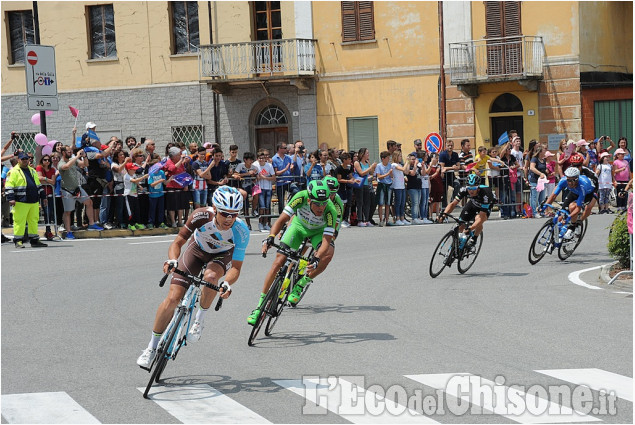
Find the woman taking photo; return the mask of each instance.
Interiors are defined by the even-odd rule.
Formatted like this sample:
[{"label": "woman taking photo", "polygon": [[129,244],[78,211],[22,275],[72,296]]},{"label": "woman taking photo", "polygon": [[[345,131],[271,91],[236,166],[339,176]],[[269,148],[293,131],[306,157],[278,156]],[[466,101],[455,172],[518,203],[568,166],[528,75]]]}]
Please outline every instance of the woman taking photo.
[{"label": "woman taking photo", "polygon": [[359,179],[360,181],[354,189],[355,196],[357,207],[358,227],[374,227],[370,222],[370,213],[372,189],[369,178],[374,172],[377,163],[370,164],[369,160],[370,154],[368,148],[361,148],[358,153],[358,161],[354,161],[354,171],[356,174],[355,178]]}]

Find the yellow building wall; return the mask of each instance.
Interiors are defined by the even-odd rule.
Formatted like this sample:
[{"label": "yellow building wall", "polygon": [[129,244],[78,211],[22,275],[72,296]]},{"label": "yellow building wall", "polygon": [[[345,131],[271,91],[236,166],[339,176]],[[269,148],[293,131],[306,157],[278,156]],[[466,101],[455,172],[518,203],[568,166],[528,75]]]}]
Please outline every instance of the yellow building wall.
[{"label": "yellow building wall", "polygon": [[378,116],[379,150],[386,150],[386,141],[390,139],[403,143],[405,152],[413,151],[412,141],[417,138],[423,138],[431,132],[438,132],[438,96],[430,94],[437,88],[437,76],[418,76],[387,79],[371,79],[354,81],[320,82],[317,87],[317,111],[318,143],[327,143],[329,147],[347,149],[347,118],[373,116]]},{"label": "yellow building wall", "polygon": [[[578,2],[558,1],[549,2],[541,1],[522,1],[521,6],[521,30],[523,35],[543,37],[547,57],[558,56],[577,56],[580,50],[579,43]],[[486,35],[485,2],[471,1],[472,9],[473,39],[484,39]]]},{"label": "yellow building wall", "polygon": [[[580,23],[579,34],[581,47],[580,62],[581,72],[589,71],[604,72],[618,72],[633,73],[633,3],[629,1],[608,1],[606,2],[580,2]],[[617,43],[614,39],[621,39],[625,41]]]},{"label": "yellow building wall", "polygon": [[[38,2],[39,11],[41,44],[56,46],[56,66],[58,87],[59,91],[137,86],[167,83],[198,81],[198,58],[196,54],[180,55],[170,55],[170,24],[168,2],[114,2],[115,34],[118,58],[102,60],[88,60],[90,47],[87,27],[86,6],[104,4],[96,2]],[[8,56],[6,12],[12,10],[30,10],[33,2],[2,2],[3,21],[2,54],[2,94],[26,92],[24,65],[8,65]],[[199,2],[199,31],[202,44],[209,41],[207,2]]]},{"label": "yellow building wall", "polygon": [[312,2],[313,10],[314,36],[317,40],[317,65],[319,74],[327,74],[337,72],[350,72],[394,68],[439,66],[438,21],[437,2],[374,2],[375,34],[375,42],[350,43],[342,44],[341,6],[340,2],[326,1]]},{"label": "yellow building wall", "polygon": [[[497,139],[501,135],[491,135],[491,128],[490,117],[499,116],[512,116],[523,115],[523,134],[524,138],[523,142],[526,147],[529,141],[533,139],[539,140],[538,97],[538,92],[528,92],[515,82],[506,82],[502,83],[484,84],[479,86],[479,97],[475,98],[475,125],[476,129],[475,140],[475,147],[482,145],[490,147],[493,140]],[[490,114],[489,111],[495,99],[503,93],[510,93],[516,96],[521,100],[523,107],[523,112],[518,112]],[[531,116],[527,115],[528,110],[533,110],[535,115]],[[485,142],[485,139],[489,139],[489,143]]]}]

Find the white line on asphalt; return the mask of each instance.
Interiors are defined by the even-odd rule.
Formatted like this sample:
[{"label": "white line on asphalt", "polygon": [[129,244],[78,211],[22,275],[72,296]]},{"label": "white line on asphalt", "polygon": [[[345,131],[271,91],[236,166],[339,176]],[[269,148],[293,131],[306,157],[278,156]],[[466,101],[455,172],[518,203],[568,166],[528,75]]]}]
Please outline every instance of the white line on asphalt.
[{"label": "white line on asphalt", "polygon": [[599,269],[604,266],[596,266],[594,267],[585,269],[573,272],[568,275],[568,279],[573,283],[577,285],[591,289],[601,290],[604,289],[596,286],[594,286],[590,285],[581,280],[580,275],[583,273],[597,269]]},{"label": "white line on asphalt", "polygon": [[[481,377],[466,373],[445,373],[437,374],[404,375],[408,378],[444,392],[453,397],[480,407],[486,412],[496,414],[520,423],[545,423],[584,422],[599,421],[599,419],[574,411],[570,408],[538,397],[534,394],[524,392],[519,388],[500,385]],[[514,414],[509,411],[523,405],[524,409],[520,408],[518,414]],[[499,388],[504,389],[503,403],[499,402],[501,392]],[[536,415],[532,414],[530,408],[541,406],[540,410],[536,409]],[[476,385],[469,380],[476,378]],[[512,403],[512,400],[518,400],[518,403]],[[524,399],[524,404],[519,403]],[[491,393],[491,397],[486,395]],[[488,387],[487,391],[483,390]]]},{"label": "white line on asphalt", "polygon": [[536,370],[536,372],[578,385],[583,385],[597,391],[604,390],[608,392],[615,391],[615,395],[619,398],[633,402],[633,378],[595,368],[589,368],[587,369],[566,369],[544,370]]},{"label": "white line on asphalt", "polygon": [[[274,383],[302,397],[321,408],[326,409],[355,424],[377,424],[400,423],[407,424],[412,423],[435,424],[440,423],[404,406],[398,406],[393,402],[386,399],[385,404],[390,404],[397,407],[396,411],[403,411],[398,415],[392,415],[388,409],[384,409],[378,414],[371,414],[367,408],[363,409],[363,413],[353,414],[340,412],[341,405],[347,401],[342,399],[342,390],[341,385],[354,385],[340,378],[337,385],[331,389],[326,378],[320,379],[288,380],[276,380]],[[374,397],[380,405],[384,404],[384,397],[376,393],[357,386],[349,388],[359,395],[357,400],[368,400],[369,395]],[[354,394],[351,390],[346,394]]]},{"label": "white line on asphalt", "polygon": [[[182,423],[230,423],[234,424],[243,423],[271,423],[263,417],[206,384],[180,386],[176,385],[164,386],[153,386],[149,393],[149,398],[155,402]],[[138,390],[144,392],[144,387]]]},{"label": "white line on asphalt", "polygon": [[129,242],[130,245],[135,245],[148,244],[165,243],[172,242],[171,238],[170,240],[157,241],[141,242]]},{"label": "white line on asphalt", "polygon": [[79,424],[86,423],[97,424],[101,423],[67,394],[64,392],[48,392],[44,393],[10,394],[1,396],[2,408],[2,417],[9,423],[57,424]]}]

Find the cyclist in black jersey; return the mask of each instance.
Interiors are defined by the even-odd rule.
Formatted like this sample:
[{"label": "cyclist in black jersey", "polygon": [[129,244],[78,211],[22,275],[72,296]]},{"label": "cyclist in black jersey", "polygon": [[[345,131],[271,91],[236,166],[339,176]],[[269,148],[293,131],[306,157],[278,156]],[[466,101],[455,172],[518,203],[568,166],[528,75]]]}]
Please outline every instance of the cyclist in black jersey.
[{"label": "cyclist in black jersey", "polygon": [[[470,237],[468,243],[474,243],[477,237],[482,231],[484,222],[488,220],[493,205],[498,201],[491,189],[487,186],[480,185],[481,179],[477,174],[470,174],[467,179],[467,185],[460,188],[454,198],[452,202],[448,204],[444,211],[445,214],[450,214],[462,199],[469,198],[460,214],[460,219],[467,222],[473,220],[475,221],[467,228],[461,225],[460,230]],[[442,221],[444,215],[441,215],[438,221]]]}]

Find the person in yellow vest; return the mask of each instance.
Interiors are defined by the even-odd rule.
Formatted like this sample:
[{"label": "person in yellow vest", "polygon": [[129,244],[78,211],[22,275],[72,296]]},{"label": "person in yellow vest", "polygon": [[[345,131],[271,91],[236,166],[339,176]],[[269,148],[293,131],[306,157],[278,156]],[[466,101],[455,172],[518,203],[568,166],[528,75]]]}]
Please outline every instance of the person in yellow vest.
[{"label": "person in yellow vest", "polygon": [[[29,156],[24,152],[18,152],[18,165],[11,169],[5,184],[5,191],[8,202],[13,207],[14,233],[14,240],[16,248],[24,248],[23,243],[29,238],[32,247],[46,247],[47,245],[41,242],[37,231],[38,227],[39,211],[39,199],[46,208],[47,202],[44,191],[40,183],[36,170],[29,166]],[[26,234],[26,227],[28,224],[29,235]]]}]

